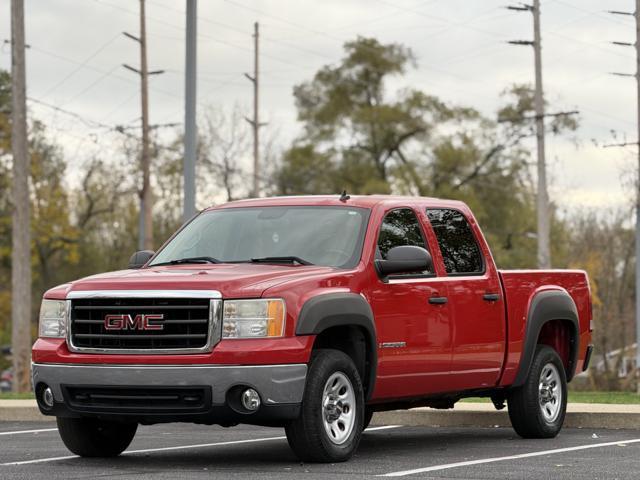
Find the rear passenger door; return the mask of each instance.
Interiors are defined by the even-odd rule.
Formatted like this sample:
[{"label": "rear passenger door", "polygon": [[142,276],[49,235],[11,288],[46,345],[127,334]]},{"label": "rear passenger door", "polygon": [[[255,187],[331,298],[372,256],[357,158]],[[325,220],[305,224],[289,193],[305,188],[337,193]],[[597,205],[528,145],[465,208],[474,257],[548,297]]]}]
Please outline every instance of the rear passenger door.
[{"label": "rear passenger door", "polygon": [[[446,280],[437,277],[433,271],[419,273],[394,275],[385,279],[377,278],[370,294],[370,299],[378,329],[378,350],[379,366],[375,397],[382,398],[414,397],[446,390],[451,357],[451,327],[448,304],[430,303],[430,299],[446,297]],[[384,259],[391,248],[402,245],[418,246],[429,250],[420,221],[412,208],[403,207],[389,210],[383,218],[377,240],[377,258]]]},{"label": "rear passenger door", "polygon": [[461,211],[454,209],[427,209],[427,215],[437,240],[448,279],[448,298],[451,311],[453,327],[453,352],[451,370],[451,386],[457,390],[481,388],[495,385],[499,378],[504,359],[505,339],[505,315],[500,282],[496,269],[489,262],[486,244],[482,244],[485,250],[484,254],[468,219]]}]

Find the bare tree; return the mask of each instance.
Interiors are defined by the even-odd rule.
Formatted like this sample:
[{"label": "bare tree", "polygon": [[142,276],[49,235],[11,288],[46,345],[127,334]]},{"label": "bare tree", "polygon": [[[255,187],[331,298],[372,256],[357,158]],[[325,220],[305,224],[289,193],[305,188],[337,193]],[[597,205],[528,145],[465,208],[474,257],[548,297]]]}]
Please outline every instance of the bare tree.
[{"label": "bare tree", "polygon": [[[594,343],[595,348],[593,365],[603,365],[602,371],[592,368],[589,373],[593,388],[615,390],[626,387],[629,382],[619,378],[618,374],[624,358],[625,348],[629,346],[633,337],[634,326],[633,277],[634,253],[633,232],[626,226],[629,213],[627,208],[615,211],[608,211],[603,215],[593,211],[576,215],[572,221],[569,266],[587,270],[590,278],[593,300],[593,315],[595,323]],[[621,354],[610,358],[606,353],[621,349]]]},{"label": "bare tree", "polygon": [[204,113],[200,128],[199,157],[199,182],[205,195],[209,195],[213,193],[209,187],[213,183],[216,187],[224,189],[227,202],[247,196],[251,190],[251,182],[249,169],[251,141],[241,108],[236,104],[230,112],[215,108],[210,108]]}]

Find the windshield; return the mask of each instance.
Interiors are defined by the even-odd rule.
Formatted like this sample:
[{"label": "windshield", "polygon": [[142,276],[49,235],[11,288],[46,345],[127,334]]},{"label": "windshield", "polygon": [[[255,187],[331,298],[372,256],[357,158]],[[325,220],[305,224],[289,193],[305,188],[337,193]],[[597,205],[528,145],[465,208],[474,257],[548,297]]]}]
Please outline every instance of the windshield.
[{"label": "windshield", "polygon": [[323,206],[306,207],[296,206],[278,207],[233,208],[208,211],[198,216],[180,231],[158,254],[150,266],[188,259],[196,259],[192,262],[185,261],[181,263],[196,263],[205,257],[215,262],[305,263],[330,267],[353,268],[360,259],[369,210],[360,208]]}]

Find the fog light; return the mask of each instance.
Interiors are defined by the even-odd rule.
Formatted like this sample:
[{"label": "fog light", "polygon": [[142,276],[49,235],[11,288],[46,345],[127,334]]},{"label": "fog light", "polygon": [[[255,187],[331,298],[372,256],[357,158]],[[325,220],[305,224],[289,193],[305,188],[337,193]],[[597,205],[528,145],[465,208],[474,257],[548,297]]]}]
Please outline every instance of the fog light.
[{"label": "fog light", "polygon": [[256,411],[259,407],[261,402],[260,397],[257,391],[252,388],[247,388],[249,389],[244,390],[241,396],[241,401],[242,405],[246,410],[251,411]]},{"label": "fog light", "polygon": [[53,408],[54,404],[54,399],[52,391],[49,386],[43,389],[42,396],[42,401],[45,406],[49,408]]}]

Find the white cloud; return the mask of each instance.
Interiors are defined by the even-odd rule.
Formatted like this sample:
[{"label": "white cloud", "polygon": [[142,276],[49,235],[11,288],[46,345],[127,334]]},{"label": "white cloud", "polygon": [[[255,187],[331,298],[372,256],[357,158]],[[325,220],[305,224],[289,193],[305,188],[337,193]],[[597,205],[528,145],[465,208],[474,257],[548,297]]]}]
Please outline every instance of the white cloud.
[{"label": "white cloud", "polygon": [[[199,2],[199,71],[198,96],[200,104],[251,105],[251,86],[241,74],[252,69],[252,23],[257,20],[261,24],[262,118],[280,126],[280,139],[287,141],[298,133],[291,87],[311,76],[320,66],[340,60],[342,43],[359,35],[377,36],[381,41],[402,43],[414,49],[419,65],[404,81],[453,102],[470,104],[489,114],[497,109],[500,92],[512,82],[533,81],[533,61],[531,48],[506,46],[506,39],[531,39],[531,15],[506,11],[503,0],[329,0],[218,0]],[[544,83],[551,110],[579,108],[582,119],[578,147],[565,140],[548,139],[548,153],[554,198],[572,205],[620,205],[626,198],[620,179],[621,162],[629,153],[592,146],[591,138],[603,144],[612,139],[610,130],[615,130],[619,138],[635,139],[635,88],[632,80],[607,76],[610,71],[634,72],[634,51],[608,44],[610,40],[634,41],[633,21],[605,14],[599,0],[542,0]],[[123,31],[138,33],[137,3],[129,0],[52,0],[45,2],[26,2],[26,32],[29,45],[27,69],[29,95],[110,125],[135,123],[140,114],[137,76],[121,68],[121,63],[138,64],[137,45],[119,34]],[[150,69],[164,69],[168,72],[152,80],[151,91],[151,122],[182,122],[184,31],[184,1],[147,0]],[[42,106],[31,105],[31,111],[48,124],[75,163],[97,149],[108,156],[114,136]],[[0,30],[3,38],[9,38],[9,0],[0,0]],[[609,0],[607,9],[633,10],[631,0]],[[6,45],[0,58],[0,68],[10,69],[10,58]]]}]

